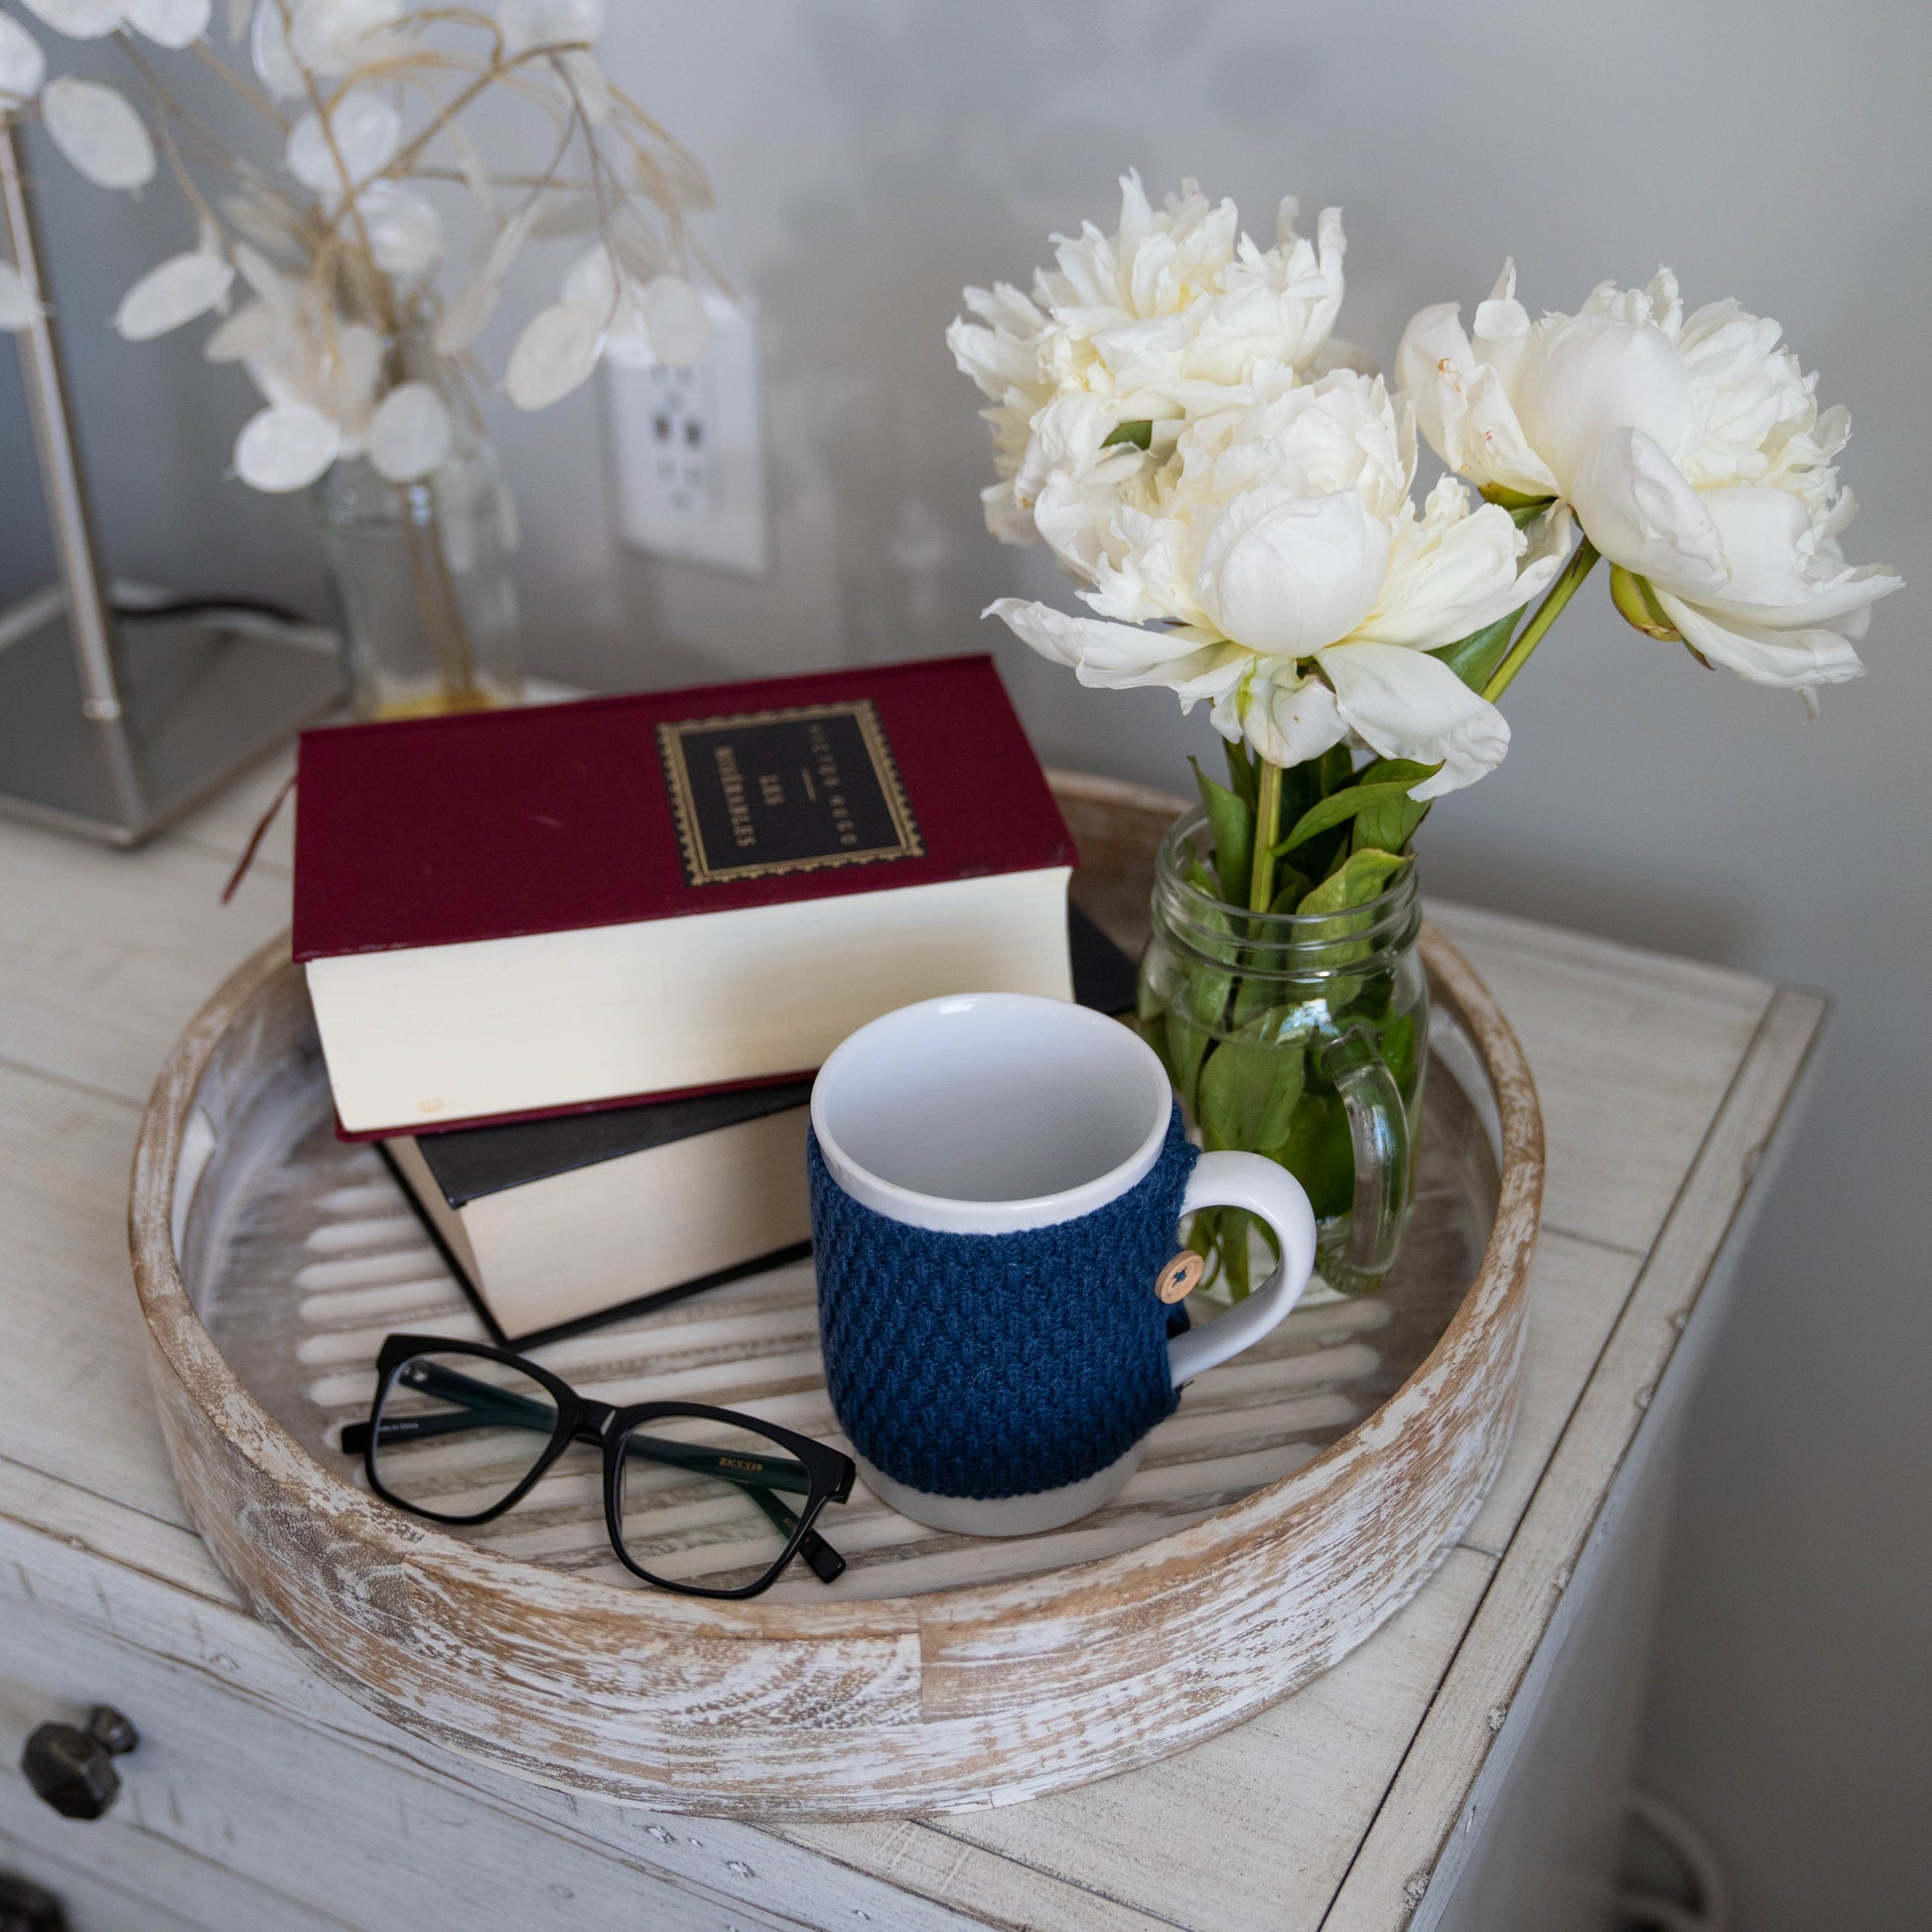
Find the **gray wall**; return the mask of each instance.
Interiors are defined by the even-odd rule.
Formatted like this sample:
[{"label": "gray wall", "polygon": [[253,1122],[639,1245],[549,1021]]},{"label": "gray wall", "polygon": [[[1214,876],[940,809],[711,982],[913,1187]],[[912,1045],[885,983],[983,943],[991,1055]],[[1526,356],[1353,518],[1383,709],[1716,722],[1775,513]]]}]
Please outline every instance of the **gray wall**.
[{"label": "gray wall", "polygon": [[[610,688],[992,645],[1045,756],[1173,787],[1208,735],[1162,694],[1087,694],[975,620],[992,595],[1057,590],[1040,556],[1000,550],[980,530],[976,493],[990,467],[973,393],[941,346],[963,281],[1027,275],[1050,230],[1111,213],[1117,170],[1135,162],[1156,192],[1191,173],[1265,228],[1280,192],[1344,205],[1352,248],[1343,333],[1388,357],[1407,314],[1427,300],[1477,300],[1513,250],[1528,304],[1574,308],[1595,281],[1675,265],[1693,301],[1730,294],[1777,317],[1859,426],[1847,471],[1864,503],[1852,550],[1932,580],[1918,473],[1932,425],[1916,356],[1925,305],[1932,15],[1907,3],[1629,0],[1617,8],[1362,0],[1350,8],[1240,4],[739,4],[708,9],[615,0],[608,65],[701,151],[720,196],[703,237],[765,314],[776,569],[759,585],[622,556],[613,542],[594,393],[500,427],[527,529],[520,571],[535,668]],[[1826,694],[1822,723],[1624,628],[1595,586],[1510,696],[1516,746],[1502,771],[1438,811],[1425,835],[1436,891],[1830,990],[1839,1004],[1810,1120],[1767,1217],[1692,1444],[1646,1744],[1647,1775],[1706,1821],[1739,1875],[1747,1932],[1932,1923],[1932,1869],[1920,1844],[1932,1759],[1925,1617],[1932,1582],[1922,1385],[1932,1334],[1922,1235],[1932,1036],[1920,996],[1932,934],[1920,749],[1932,712],[1917,588],[1878,608],[1865,682]],[[266,502],[219,477],[227,440],[252,405],[236,378],[202,370],[189,344],[126,349],[100,327],[133,270],[188,230],[160,190],[141,210],[71,187],[51,165],[55,254],[116,566],[182,583],[321,595],[302,505]],[[0,581],[31,574],[16,402],[0,402]]]}]

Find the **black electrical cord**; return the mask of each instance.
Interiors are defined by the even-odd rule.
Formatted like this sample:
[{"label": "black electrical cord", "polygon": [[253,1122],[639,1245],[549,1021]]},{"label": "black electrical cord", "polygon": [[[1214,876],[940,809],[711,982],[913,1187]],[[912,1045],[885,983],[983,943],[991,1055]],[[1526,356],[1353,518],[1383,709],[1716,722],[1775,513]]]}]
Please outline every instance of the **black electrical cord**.
[{"label": "black electrical cord", "polygon": [[193,617],[249,616],[291,625],[308,625],[314,621],[294,609],[268,600],[249,597],[180,597],[151,602],[132,602],[116,599],[111,606],[113,615],[124,623]]}]

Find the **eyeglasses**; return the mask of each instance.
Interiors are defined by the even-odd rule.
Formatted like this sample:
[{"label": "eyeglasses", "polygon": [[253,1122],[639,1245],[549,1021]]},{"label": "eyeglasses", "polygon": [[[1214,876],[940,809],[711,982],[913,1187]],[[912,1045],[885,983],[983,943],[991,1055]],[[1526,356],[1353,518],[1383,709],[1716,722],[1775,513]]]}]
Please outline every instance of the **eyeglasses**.
[{"label": "eyeglasses", "polygon": [[827,1585],[843,1574],[847,1563],[812,1527],[824,1505],[848,1498],[857,1471],[851,1458],[823,1444],[738,1412],[683,1402],[658,1402],[619,1408],[580,1395],[542,1366],[493,1345],[393,1333],[382,1344],[370,1421],[343,1429],[343,1451],[363,1456],[371,1490],[399,1508],[441,1523],[468,1526],[489,1522],[519,1503],[574,1441],[603,1448],[605,1512],[613,1549],[630,1571],[654,1586],[689,1594],[742,1599],[766,1590],[796,1555]]}]

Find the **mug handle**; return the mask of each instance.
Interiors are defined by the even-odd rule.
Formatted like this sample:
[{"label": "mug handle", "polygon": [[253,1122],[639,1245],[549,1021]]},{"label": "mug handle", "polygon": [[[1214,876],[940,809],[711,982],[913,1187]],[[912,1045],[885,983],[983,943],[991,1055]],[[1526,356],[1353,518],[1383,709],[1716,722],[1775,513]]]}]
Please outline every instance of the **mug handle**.
[{"label": "mug handle", "polygon": [[1274,1235],[1283,1259],[1268,1282],[1215,1319],[1172,1338],[1169,1345],[1173,1385],[1176,1388],[1229,1359],[1273,1330],[1298,1303],[1314,1269],[1316,1224],[1306,1192],[1295,1176],[1273,1161],[1254,1153],[1222,1151],[1202,1154],[1195,1163],[1180,1205],[1183,1215],[1216,1205],[1242,1208],[1266,1221]]}]

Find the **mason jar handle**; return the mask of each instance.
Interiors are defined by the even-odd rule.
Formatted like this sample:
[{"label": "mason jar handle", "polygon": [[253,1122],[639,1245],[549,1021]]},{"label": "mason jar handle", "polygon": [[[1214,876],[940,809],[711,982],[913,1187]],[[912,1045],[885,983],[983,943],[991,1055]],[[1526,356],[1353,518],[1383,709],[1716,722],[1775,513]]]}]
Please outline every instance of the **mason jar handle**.
[{"label": "mason jar handle", "polygon": [[1402,1229],[1411,1152],[1408,1119],[1398,1082],[1367,1029],[1355,1025],[1331,1038],[1318,1051],[1320,1066],[1343,1100],[1353,1146],[1355,1182],[1344,1264],[1353,1274],[1383,1276],[1394,1263]]},{"label": "mason jar handle", "polygon": [[1300,1182],[1276,1162],[1250,1152],[1218,1151],[1200,1155],[1193,1168],[1181,1203],[1182,1216],[1215,1206],[1238,1207],[1262,1218],[1273,1232],[1282,1258],[1271,1280],[1213,1320],[1169,1339],[1172,1383],[1176,1388],[1234,1356],[1273,1330],[1298,1303],[1313,1271],[1317,1231],[1310,1201]]}]

